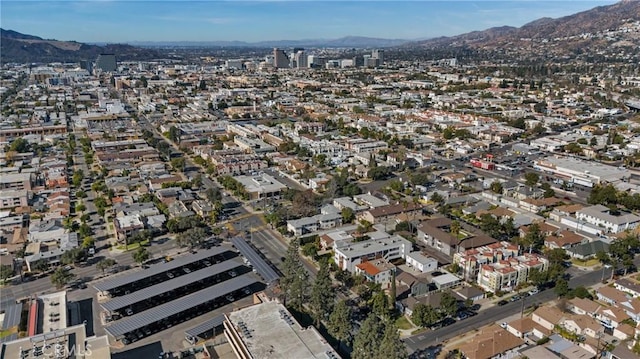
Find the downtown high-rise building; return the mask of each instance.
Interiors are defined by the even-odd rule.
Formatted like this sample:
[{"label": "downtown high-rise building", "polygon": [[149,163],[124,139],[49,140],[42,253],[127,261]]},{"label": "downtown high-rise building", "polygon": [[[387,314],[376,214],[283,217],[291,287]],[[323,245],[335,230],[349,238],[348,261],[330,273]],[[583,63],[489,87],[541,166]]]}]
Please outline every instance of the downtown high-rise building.
[{"label": "downtown high-rise building", "polygon": [[372,50],[371,58],[377,59],[377,63],[378,65],[382,65],[384,62],[384,50],[377,49],[373,49],[375,50]]},{"label": "downtown high-rise building", "polygon": [[94,68],[103,72],[115,72],[117,68],[116,58],[114,54],[99,54],[95,62]]},{"label": "downtown high-rise building", "polygon": [[294,55],[294,57],[295,67],[299,69],[308,67],[307,57],[306,53],[302,50],[298,50]]},{"label": "downtown high-rise building", "polygon": [[273,66],[275,68],[289,68],[290,66],[290,62],[289,58],[285,52],[285,51],[278,48],[274,48],[273,51],[273,55],[274,59]]}]

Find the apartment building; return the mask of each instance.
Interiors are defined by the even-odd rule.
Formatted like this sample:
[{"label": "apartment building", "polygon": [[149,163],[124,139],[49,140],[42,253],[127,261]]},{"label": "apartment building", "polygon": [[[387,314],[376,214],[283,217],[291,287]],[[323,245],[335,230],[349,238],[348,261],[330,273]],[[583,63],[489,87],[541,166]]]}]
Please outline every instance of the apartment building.
[{"label": "apartment building", "polygon": [[603,227],[609,232],[614,233],[618,233],[636,228],[640,222],[640,217],[628,212],[622,212],[619,214],[612,214],[610,208],[602,205],[593,205],[595,206],[586,207],[579,210],[575,214],[577,219],[598,227]]},{"label": "apartment building", "polygon": [[505,241],[495,243],[453,254],[453,262],[461,267],[464,279],[470,281],[475,281],[479,272],[481,267],[486,264],[491,264],[510,259],[519,255],[519,251],[518,246]]},{"label": "apartment building", "polygon": [[541,271],[547,270],[549,265],[548,260],[535,254],[526,254],[488,264],[484,264],[480,266],[477,276],[477,282],[479,286],[486,290],[491,292],[506,291],[511,291],[519,284],[524,283],[528,280],[528,276],[531,270],[535,268]]},{"label": "apartment building", "polygon": [[19,207],[27,207],[29,204],[29,192],[26,190],[0,190],[0,209],[7,209]]},{"label": "apartment building", "polygon": [[376,259],[384,259],[388,261],[392,261],[398,259],[405,259],[412,249],[412,243],[409,241],[399,236],[394,236],[390,237],[377,239],[370,239],[365,241],[353,243],[347,240],[333,243],[335,247],[334,254],[334,260],[340,269],[355,273],[355,268],[357,264]]},{"label": "apartment building", "polygon": [[35,174],[31,173],[8,173],[0,175],[0,190],[6,190],[4,189],[13,190],[24,190],[31,191],[35,180]]},{"label": "apartment building", "polygon": [[396,269],[396,266],[383,259],[378,259],[370,261],[366,261],[355,266],[355,274],[363,276],[366,280],[381,285],[382,290],[390,288]]}]

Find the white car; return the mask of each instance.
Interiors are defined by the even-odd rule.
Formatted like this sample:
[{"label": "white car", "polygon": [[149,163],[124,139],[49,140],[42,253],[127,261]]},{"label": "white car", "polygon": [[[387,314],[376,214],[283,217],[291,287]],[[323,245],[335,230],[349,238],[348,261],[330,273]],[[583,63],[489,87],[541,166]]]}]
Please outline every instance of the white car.
[{"label": "white car", "polygon": [[501,327],[505,329],[507,328],[508,324],[505,322],[504,322],[500,324]]},{"label": "white car", "polygon": [[532,296],[539,293],[539,290],[536,288],[531,290],[527,293],[531,296]]}]

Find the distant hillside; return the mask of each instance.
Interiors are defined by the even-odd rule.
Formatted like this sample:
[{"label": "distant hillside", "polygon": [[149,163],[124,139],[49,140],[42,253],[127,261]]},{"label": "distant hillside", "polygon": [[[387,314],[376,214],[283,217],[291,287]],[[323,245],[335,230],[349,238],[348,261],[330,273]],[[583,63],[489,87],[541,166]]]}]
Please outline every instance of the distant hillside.
[{"label": "distant hillside", "polygon": [[0,62],[5,63],[15,62],[20,63],[76,62],[80,60],[95,60],[100,53],[113,53],[117,55],[118,60],[147,60],[162,57],[156,50],[140,48],[129,45],[119,44],[110,44],[103,46],[92,45],[71,41],[46,40],[36,36],[24,34],[11,30],[0,29]]},{"label": "distant hillside", "polygon": [[243,47],[262,48],[279,47],[283,48],[298,47],[321,47],[344,48],[356,48],[391,47],[400,45],[408,42],[408,40],[396,39],[388,39],[352,36],[349,36],[336,39],[314,39],[292,40],[280,40],[253,42],[235,41],[202,41],[194,42],[190,41],[152,42],[147,41],[133,42],[131,44],[139,46],[158,47],[168,46],[189,47]]},{"label": "distant hillside", "polygon": [[[625,0],[612,5],[598,7],[585,11],[557,19],[543,18],[534,21],[517,28],[506,26],[449,37],[444,37],[406,44],[406,46],[418,46],[426,48],[434,48],[452,46],[467,46],[473,48],[498,48],[506,46],[514,47],[532,41],[558,39],[602,32],[611,29],[616,29],[626,23],[640,20],[640,1],[633,1]],[[603,43],[595,41],[581,41],[579,46],[585,46],[593,43],[597,45]]]}]

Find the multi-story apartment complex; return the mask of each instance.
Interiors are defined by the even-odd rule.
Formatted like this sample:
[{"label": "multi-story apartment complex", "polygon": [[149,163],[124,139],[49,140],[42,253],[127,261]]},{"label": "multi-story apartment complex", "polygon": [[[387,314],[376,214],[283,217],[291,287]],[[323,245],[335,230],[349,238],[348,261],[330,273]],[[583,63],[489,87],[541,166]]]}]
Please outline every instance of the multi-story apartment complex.
[{"label": "multi-story apartment complex", "polygon": [[518,246],[505,241],[503,241],[472,249],[453,254],[453,263],[457,264],[461,269],[465,280],[471,281],[475,281],[481,266],[485,264],[490,264],[516,257],[519,253]]},{"label": "multi-story apartment complex", "polygon": [[412,248],[412,243],[405,239],[399,236],[386,237],[388,238],[374,239],[352,243],[348,241],[340,241],[335,243],[334,260],[340,269],[354,273],[356,265],[371,260],[382,258],[388,261],[392,261],[396,259],[404,259],[410,252]]},{"label": "multi-story apartment complex", "polygon": [[640,222],[640,217],[628,212],[617,215],[612,214],[610,208],[602,205],[593,205],[595,206],[586,207],[579,210],[575,214],[577,219],[598,227],[603,227],[608,231],[614,233],[618,233],[636,228]]},{"label": "multi-story apartment complex", "polygon": [[0,175],[0,190],[8,189],[13,190],[32,190],[32,186],[34,182],[35,178],[35,174],[31,173],[8,173]]},{"label": "multi-story apartment complex", "polygon": [[522,255],[488,264],[484,264],[479,267],[479,271],[477,275],[477,282],[479,286],[486,290],[491,292],[506,291],[511,291],[518,285],[527,281],[530,272],[533,268],[543,271],[548,269],[549,264],[548,260],[535,254],[526,253]]}]

